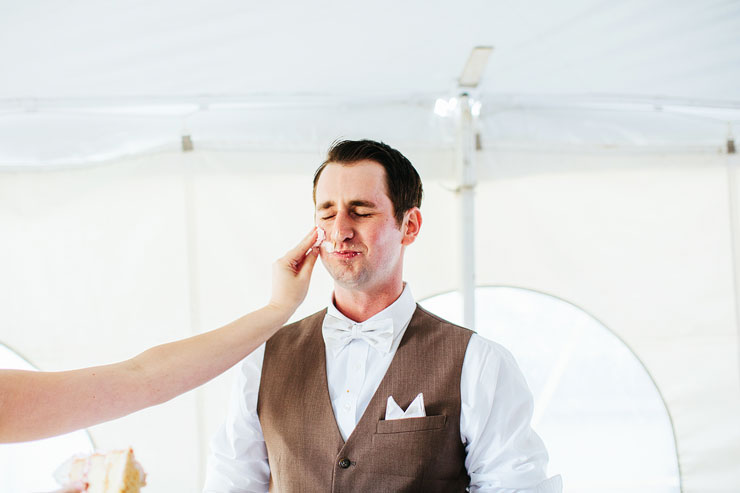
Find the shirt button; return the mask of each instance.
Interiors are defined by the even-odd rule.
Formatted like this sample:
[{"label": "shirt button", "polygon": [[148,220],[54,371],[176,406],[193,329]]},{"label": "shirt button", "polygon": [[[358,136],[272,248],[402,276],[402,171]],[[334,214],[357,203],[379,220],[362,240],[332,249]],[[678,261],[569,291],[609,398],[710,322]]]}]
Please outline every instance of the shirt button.
[{"label": "shirt button", "polygon": [[343,458],[339,460],[338,464],[341,468],[345,469],[349,468],[351,464],[350,460],[346,458]]}]

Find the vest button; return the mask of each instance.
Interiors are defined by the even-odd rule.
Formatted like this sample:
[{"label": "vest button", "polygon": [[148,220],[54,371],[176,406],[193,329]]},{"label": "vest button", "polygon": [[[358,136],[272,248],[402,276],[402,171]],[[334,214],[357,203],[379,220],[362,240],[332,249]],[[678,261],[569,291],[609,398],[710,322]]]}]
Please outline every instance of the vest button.
[{"label": "vest button", "polygon": [[349,468],[351,464],[350,460],[346,458],[341,458],[343,459],[339,460],[338,464],[341,468],[345,469]]}]

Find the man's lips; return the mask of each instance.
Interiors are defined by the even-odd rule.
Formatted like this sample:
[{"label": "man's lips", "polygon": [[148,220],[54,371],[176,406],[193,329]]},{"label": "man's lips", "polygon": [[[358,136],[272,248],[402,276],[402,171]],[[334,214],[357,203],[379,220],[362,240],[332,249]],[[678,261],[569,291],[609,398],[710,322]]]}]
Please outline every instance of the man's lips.
[{"label": "man's lips", "polygon": [[352,258],[360,254],[360,252],[349,250],[338,250],[340,251],[336,251],[331,254],[340,258]]}]

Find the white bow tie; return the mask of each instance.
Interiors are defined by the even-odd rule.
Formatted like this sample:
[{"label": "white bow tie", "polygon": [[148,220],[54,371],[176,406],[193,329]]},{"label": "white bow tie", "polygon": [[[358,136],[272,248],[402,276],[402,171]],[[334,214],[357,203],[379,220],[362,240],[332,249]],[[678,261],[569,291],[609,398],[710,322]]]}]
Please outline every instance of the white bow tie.
[{"label": "white bow tie", "polygon": [[382,352],[389,353],[393,342],[393,320],[389,318],[385,319],[367,321],[363,323],[353,323],[327,314],[324,319],[322,330],[323,337],[326,345],[331,350],[333,354],[337,353],[354,339],[359,339],[364,340],[373,347]]}]

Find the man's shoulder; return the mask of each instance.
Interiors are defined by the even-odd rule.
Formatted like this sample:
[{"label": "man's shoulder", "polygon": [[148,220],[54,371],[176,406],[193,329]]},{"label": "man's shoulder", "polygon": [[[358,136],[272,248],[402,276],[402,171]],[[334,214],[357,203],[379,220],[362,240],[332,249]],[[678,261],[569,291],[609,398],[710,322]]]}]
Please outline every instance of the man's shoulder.
[{"label": "man's shoulder", "polygon": [[417,304],[415,313],[413,317],[419,318],[421,322],[427,324],[431,322],[437,324],[441,325],[443,329],[460,333],[467,336],[475,333],[475,331],[449,321],[432,312],[429,311]]},{"label": "man's shoulder", "polygon": [[423,308],[417,304],[417,308],[414,317],[418,317],[420,325],[438,324],[445,337],[453,334],[468,342],[467,346],[468,352],[478,354],[482,360],[489,359],[493,361],[502,361],[512,365],[516,365],[515,359],[511,352],[505,347],[499,343],[483,336],[473,330],[449,321]]}]

